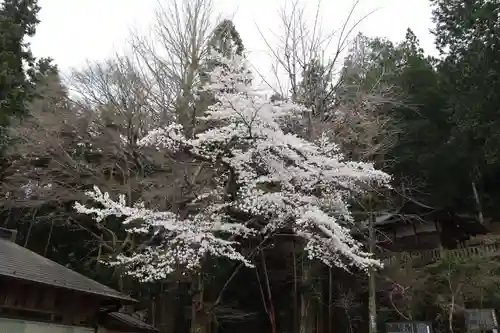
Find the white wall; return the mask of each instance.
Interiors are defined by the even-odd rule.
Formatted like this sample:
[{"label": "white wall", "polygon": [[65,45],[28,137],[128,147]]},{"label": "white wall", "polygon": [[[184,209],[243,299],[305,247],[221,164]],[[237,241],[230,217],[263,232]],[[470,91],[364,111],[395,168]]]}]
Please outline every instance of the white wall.
[{"label": "white wall", "polygon": [[14,319],[0,318],[0,333],[67,333],[94,333],[94,329],[81,327],[58,325],[54,324],[37,322],[20,320]]}]

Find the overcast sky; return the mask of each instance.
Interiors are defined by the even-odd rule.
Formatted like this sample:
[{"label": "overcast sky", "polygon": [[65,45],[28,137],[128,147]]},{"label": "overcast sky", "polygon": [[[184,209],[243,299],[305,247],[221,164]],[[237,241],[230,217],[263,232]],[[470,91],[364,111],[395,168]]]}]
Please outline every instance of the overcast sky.
[{"label": "overcast sky", "polygon": [[[40,15],[41,22],[37,29],[37,36],[31,41],[35,56],[40,57],[51,56],[62,70],[83,65],[86,60],[102,60],[123,49],[129,34],[130,28],[134,26],[144,31],[153,20],[154,12],[158,0],[38,0],[42,9]],[[430,0],[363,0],[355,15],[354,21],[376,9],[359,27],[360,31],[371,36],[382,36],[396,42],[404,38],[406,28],[410,27],[420,39],[422,47],[429,53],[435,54],[432,35],[428,31],[432,28]],[[216,9],[233,19],[246,47],[252,54],[251,60],[258,66],[265,66],[266,47],[260,37],[256,25],[264,32],[277,29],[277,9],[284,3],[291,3],[293,0],[215,0]],[[321,15],[325,31],[332,31],[342,25],[352,5],[352,0],[323,0]],[[312,20],[317,0],[301,0],[310,10]]]}]

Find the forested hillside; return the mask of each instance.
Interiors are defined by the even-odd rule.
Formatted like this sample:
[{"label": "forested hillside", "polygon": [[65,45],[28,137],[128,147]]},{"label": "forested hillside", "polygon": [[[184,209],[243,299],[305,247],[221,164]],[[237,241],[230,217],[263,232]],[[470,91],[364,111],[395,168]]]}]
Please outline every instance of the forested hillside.
[{"label": "forested hillside", "polygon": [[[36,34],[39,8],[36,0],[4,0],[0,7],[0,125],[1,227],[19,230],[17,243],[140,300],[131,311],[144,314],[147,321],[166,333],[258,332],[329,333],[385,332],[384,322],[408,320],[432,321],[436,332],[463,333],[463,310],[468,307],[500,308],[500,260],[490,257],[461,258],[442,256],[430,265],[416,267],[394,260],[382,266],[387,255],[377,225],[388,215],[410,220],[450,219],[463,232],[460,237],[444,234],[452,250],[478,237],[495,245],[500,213],[500,0],[432,0],[435,40],[441,56],[433,58],[426,55],[410,28],[401,42],[350,34],[350,18],[335,36],[321,35],[301,14],[301,6],[293,6],[281,14],[280,44],[266,43],[282,74],[273,94],[258,89],[255,81],[270,80],[251,67],[237,21],[217,20],[211,0],[163,0],[152,37],[134,35],[129,42],[132,51],[69,73],[64,82],[55,62],[32,54],[28,39]],[[336,52],[324,45],[339,43]]]}]

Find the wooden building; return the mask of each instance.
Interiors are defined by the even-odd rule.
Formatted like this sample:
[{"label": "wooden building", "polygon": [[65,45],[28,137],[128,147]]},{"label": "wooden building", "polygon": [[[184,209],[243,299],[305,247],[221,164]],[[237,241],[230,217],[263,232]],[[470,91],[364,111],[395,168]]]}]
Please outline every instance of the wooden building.
[{"label": "wooden building", "polygon": [[16,231],[0,228],[0,332],[17,333],[50,333],[141,332],[152,332],[156,330],[127,314],[118,313],[119,309],[124,305],[136,303],[134,299],[41,256],[15,243]]},{"label": "wooden building", "polygon": [[449,211],[433,208],[413,202],[409,202],[398,211],[384,214],[377,216],[374,224],[376,231],[378,245],[387,250],[393,252],[401,252],[425,250],[438,248],[451,249],[459,248],[473,236],[488,233],[487,227],[481,224],[473,217],[461,216]]}]

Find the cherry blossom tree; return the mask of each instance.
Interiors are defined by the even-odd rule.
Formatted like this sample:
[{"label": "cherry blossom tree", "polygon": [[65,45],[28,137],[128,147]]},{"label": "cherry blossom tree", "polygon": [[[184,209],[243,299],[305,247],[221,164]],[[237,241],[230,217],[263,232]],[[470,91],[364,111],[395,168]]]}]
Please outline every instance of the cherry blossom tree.
[{"label": "cherry blossom tree", "polygon": [[350,229],[354,221],[349,209],[349,200],[374,186],[389,186],[390,176],[374,168],[372,164],[344,160],[336,145],[325,132],[314,142],[305,140],[289,130],[291,121],[300,122],[307,110],[297,104],[286,101],[272,101],[261,91],[252,86],[252,74],[249,70],[244,56],[234,56],[230,59],[213,54],[218,65],[210,74],[210,80],[200,91],[213,94],[215,102],[200,120],[211,125],[193,138],[184,138],[181,125],[175,123],[153,131],[139,141],[141,145],[154,147],[171,155],[195,161],[212,172],[212,182],[189,203],[189,213],[155,211],[139,203],[127,207],[124,197],[114,200],[97,188],[87,193],[89,197],[101,205],[97,208],[75,203],[78,212],[93,215],[98,222],[110,216],[122,217],[132,233],[154,235],[156,240],[135,253],[119,255],[115,263],[126,265],[130,274],[146,281],[161,279],[180,268],[188,270],[198,268],[207,256],[222,257],[252,266],[239,249],[241,239],[259,234],[266,235],[282,229],[293,230],[296,235],[304,239],[309,256],[326,264],[343,267],[356,266],[363,269],[380,263],[351,236]]}]

